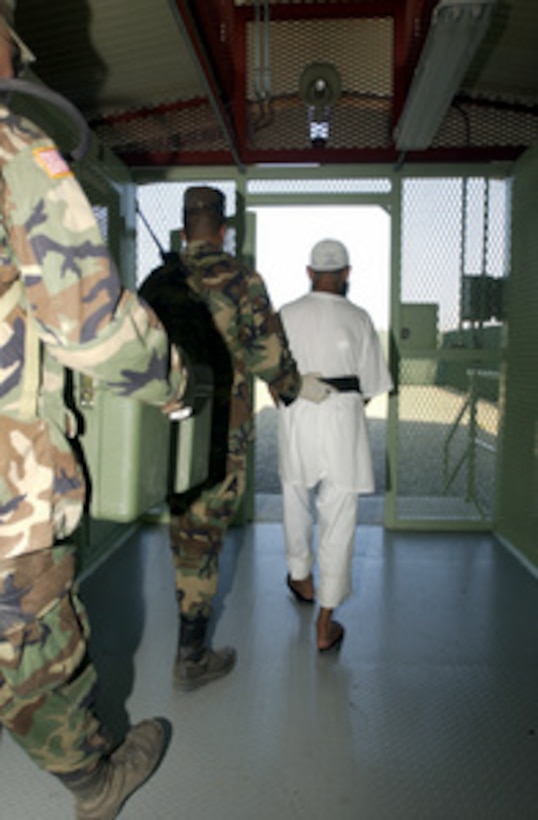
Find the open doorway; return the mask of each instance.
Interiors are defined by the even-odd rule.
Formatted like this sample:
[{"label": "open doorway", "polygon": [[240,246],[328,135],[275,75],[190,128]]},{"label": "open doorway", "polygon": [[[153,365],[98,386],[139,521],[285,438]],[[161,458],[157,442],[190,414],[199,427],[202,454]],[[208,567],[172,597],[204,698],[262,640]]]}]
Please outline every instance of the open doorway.
[{"label": "open doorway", "polygon": [[[303,295],[310,287],[306,271],[311,248],[320,239],[333,237],[347,245],[351,261],[351,272],[348,298],[368,311],[377,329],[388,357],[390,286],[390,217],[382,207],[369,205],[321,206],[280,206],[258,206],[252,209],[256,216],[256,266],[265,279],[274,307],[278,310],[283,304]],[[255,393],[256,439],[254,471],[256,520],[282,521],[282,500],[278,472],[277,413],[264,383],[258,380]],[[382,523],[385,480],[385,441],[387,410],[387,396],[372,401],[367,408],[370,440],[373,454],[376,492],[360,499],[360,523]]]}]

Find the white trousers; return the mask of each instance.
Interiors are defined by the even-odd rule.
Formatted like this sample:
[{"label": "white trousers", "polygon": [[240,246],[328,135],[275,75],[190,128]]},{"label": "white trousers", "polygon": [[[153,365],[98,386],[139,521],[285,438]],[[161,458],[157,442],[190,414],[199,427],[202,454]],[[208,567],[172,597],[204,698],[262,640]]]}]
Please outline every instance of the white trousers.
[{"label": "white trousers", "polygon": [[314,523],[312,496],[315,492],[318,533],[318,562],[319,574],[316,597],[320,607],[335,609],[352,593],[351,566],[354,547],[358,500],[357,493],[343,490],[324,478],[314,492],[303,485],[282,482],[287,566],[292,580],[302,580],[312,572],[315,560],[313,545]]}]

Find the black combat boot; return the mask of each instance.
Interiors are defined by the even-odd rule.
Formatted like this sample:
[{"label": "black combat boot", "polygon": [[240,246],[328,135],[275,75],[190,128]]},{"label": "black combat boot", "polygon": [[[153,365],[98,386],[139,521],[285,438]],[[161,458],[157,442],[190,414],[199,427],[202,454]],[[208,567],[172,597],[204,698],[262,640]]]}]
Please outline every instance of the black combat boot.
[{"label": "black combat boot", "polygon": [[123,742],[109,757],[105,759],[91,772],[77,775],[60,775],[59,778],[75,796],[75,820],[114,820],[118,815],[125,802],[154,772],[165,753],[169,737],[162,722],[155,719],[142,721],[131,729]]},{"label": "black combat boot", "polygon": [[174,667],[174,680],[177,689],[184,691],[190,691],[217,679],[229,673],[235,665],[236,653],[233,648],[227,647],[216,651],[206,647],[205,642],[208,623],[208,619],[202,616],[191,618],[181,615],[180,622],[180,635],[179,648]]}]

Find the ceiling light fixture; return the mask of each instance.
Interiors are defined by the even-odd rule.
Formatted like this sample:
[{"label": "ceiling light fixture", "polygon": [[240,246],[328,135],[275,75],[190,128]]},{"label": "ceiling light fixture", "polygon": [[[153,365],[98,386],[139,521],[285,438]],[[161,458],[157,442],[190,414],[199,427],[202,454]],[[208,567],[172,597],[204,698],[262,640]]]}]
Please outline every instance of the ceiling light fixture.
[{"label": "ceiling light fixture", "polygon": [[414,74],[403,110],[394,132],[395,144],[400,151],[423,150],[430,146],[452,101],[460,86],[488,27],[493,7],[497,0],[440,0],[433,13],[431,25]]},{"label": "ceiling light fixture", "polygon": [[324,147],[329,139],[330,129],[330,121],[332,108],[341,95],[341,78],[335,66],[329,63],[316,62],[307,66],[302,73],[299,82],[299,95],[306,104],[308,111],[308,127],[310,140],[313,147]]}]

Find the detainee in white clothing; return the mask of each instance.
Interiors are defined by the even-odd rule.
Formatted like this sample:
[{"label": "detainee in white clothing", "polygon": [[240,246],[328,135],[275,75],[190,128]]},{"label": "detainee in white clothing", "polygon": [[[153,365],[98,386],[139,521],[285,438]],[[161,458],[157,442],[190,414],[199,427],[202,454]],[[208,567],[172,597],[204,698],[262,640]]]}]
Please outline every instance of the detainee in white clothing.
[{"label": "detainee in white clothing", "polygon": [[366,402],[375,396],[391,390],[392,384],[378,336],[368,313],[345,297],[350,267],[346,247],[336,240],[322,240],[312,250],[308,272],[312,282],[312,291],[281,309],[280,313],[292,351],[301,372],[315,372],[326,378],[336,378],[338,387],[323,403],[313,404],[301,399],[279,410],[279,467],[283,493],[286,552],[289,572],[288,585],[300,601],[314,599],[312,574],[315,558],[313,547],[313,521],[311,498],[314,488],[318,529],[318,585],[316,596],[320,609],[318,620],[318,648],[322,651],[341,644],[344,628],[331,619],[331,613],[351,594],[351,566],[357,517],[358,494],[374,491],[373,468],[364,408]]}]

